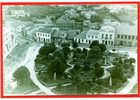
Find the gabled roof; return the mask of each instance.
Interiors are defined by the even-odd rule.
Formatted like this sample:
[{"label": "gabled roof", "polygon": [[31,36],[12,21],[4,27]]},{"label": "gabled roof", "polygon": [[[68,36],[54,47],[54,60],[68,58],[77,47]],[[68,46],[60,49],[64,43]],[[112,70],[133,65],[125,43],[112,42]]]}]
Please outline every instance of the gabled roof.
[{"label": "gabled roof", "polygon": [[75,30],[69,30],[67,33],[66,39],[72,39],[77,35],[77,31]]},{"label": "gabled roof", "polygon": [[53,30],[50,28],[38,28],[40,29],[36,32],[48,33],[51,34]]},{"label": "gabled roof", "polygon": [[52,33],[51,37],[59,37],[59,35],[61,31],[59,30],[54,30]]},{"label": "gabled roof", "polygon": [[99,32],[98,30],[89,30],[87,33],[87,35],[94,36],[98,36]]},{"label": "gabled roof", "polygon": [[85,39],[86,39],[86,34],[88,30],[84,30],[86,31],[83,31],[78,35],[73,38]]},{"label": "gabled roof", "polygon": [[137,35],[137,26],[124,25],[120,24],[122,25],[118,25],[116,28],[117,35],[118,34],[122,34],[133,35]]},{"label": "gabled roof", "polygon": [[18,22],[14,22],[10,24],[11,27],[16,28],[22,24]]}]

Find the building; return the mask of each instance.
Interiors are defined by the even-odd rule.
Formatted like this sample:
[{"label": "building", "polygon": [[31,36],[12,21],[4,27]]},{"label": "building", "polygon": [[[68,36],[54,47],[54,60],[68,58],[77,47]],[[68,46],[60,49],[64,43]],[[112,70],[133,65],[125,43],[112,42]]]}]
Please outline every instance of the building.
[{"label": "building", "polygon": [[111,20],[109,19],[104,19],[103,22],[104,25],[110,25],[111,24]]},{"label": "building", "polygon": [[99,30],[91,30],[93,29],[89,30],[86,34],[86,42],[87,44],[91,44],[93,42],[91,41],[99,40]]},{"label": "building", "polygon": [[25,26],[19,22],[15,23],[17,22],[14,22],[10,24],[9,27],[16,32],[21,32],[23,27]]},{"label": "building", "polygon": [[94,30],[90,29],[91,30],[87,30],[83,31],[78,35],[74,37],[74,40],[78,42],[76,43],[85,43],[90,44],[93,42],[91,41],[98,40],[99,40],[99,31],[98,30]]},{"label": "building", "polygon": [[68,42],[72,42],[72,41],[76,35],[78,35],[80,32],[80,30],[68,30],[67,33],[67,35],[65,39],[68,40],[70,41]]},{"label": "building", "polygon": [[137,26],[131,26],[128,24],[120,24],[122,25],[118,25],[116,28],[115,43],[115,45],[121,46],[119,45],[126,46],[137,46]]},{"label": "building", "polygon": [[108,25],[106,26],[102,26],[100,30],[99,31],[99,43],[102,43],[106,45],[111,45],[109,46],[114,45],[115,37],[115,32],[116,32],[114,27]]},{"label": "building", "polygon": [[63,30],[68,29],[74,29],[75,27],[75,20],[56,20],[56,27],[59,27],[59,29],[65,29]]},{"label": "building", "polygon": [[3,61],[12,50],[16,45],[15,38],[15,36],[13,32],[10,28],[3,28]]},{"label": "building", "polygon": [[30,27],[23,28],[22,31],[21,35],[29,39],[36,41],[37,40],[36,37],[36,33],[38,30],[38,28],[34,26],[30,26]]},{"label": "building", "polygon": [[38,41],[51,43],[51,35],[53,31],[53,29],[47,28],[39,28],[37,32],[36,33],[37,42]]}]

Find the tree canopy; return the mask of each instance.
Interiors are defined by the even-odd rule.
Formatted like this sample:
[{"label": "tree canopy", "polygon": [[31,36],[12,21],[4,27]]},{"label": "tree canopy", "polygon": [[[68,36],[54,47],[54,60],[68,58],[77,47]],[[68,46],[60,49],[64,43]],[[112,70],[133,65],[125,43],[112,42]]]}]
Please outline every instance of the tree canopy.
[{"label": "tree canopy", "polygon": [[101,53],[102,52],[106,51],[106,46],[103,44],[99,44],[99,48],[101,49]]},{"label": "tree canopy", "polygon": [[99,46],[99,42],[96,40],[94,41],[92,41],[91,45],[90,43],[90,48],[92,48],[94,46]]},{"label": "tree canopy", "polygon": [[63,58],[64,57],[64,53],[59,49],[56,49],[53,54],[54,57]]},{"label": "tree canopy", "polygon": [[30,77],[30,73],[28,69],[29,68],[24,67],[26,66],[22,66],[18,68],[17,68],[13,74],[13,77],[16,78],[14,79],[18,81],[23,80],[26,78],[29,78]]},{"label": "tree canopy", "polygon": [[89,58],[98,59],[100,56],[101,50],[98,46],[94,46],[89,50],[88,55]]},{"label": "tree canopy", "polygon": [[75,41],[72,42],[72,47],[75,48],[79,47],[78,46],[78,43]]}]

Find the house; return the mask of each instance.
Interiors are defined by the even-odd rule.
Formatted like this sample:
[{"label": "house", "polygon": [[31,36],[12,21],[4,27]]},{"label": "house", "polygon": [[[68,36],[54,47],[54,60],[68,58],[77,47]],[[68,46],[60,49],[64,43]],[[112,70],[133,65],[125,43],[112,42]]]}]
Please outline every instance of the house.
[{"label": "house", "polygon": [[55,28],[51,35],[52,41],[56,41],[60,38],[59,35],[61,32],[60,30],[56,29]]},{"label": "house", "polygon": [[59,38],[64,39],[65,39],[67,35],[67,31],[61,31],[59,35]]},{"label": "house", "polygon": [[44,20],[45,20],[45,23],[52,23],[52,21],[47,15]]},{"label": "house", "polygon": [[72,41],[76,35],[78,35],[80,32],[80,30],[68,30],[67,33],[67,35],[65,39],[70,41],[71,43]]},{"label": "house", "polygon": [[3,27],[3,60],[7,57],[12,50],[16,45],[15,36],[12,30],[13,29]]},{"label": "house", "polygon": [[93,29],[89,30],[86,34],[86,42],[87,44],[91,44],[93,42],[91,41],[99,40],[99,31],[97,30],[91,30]]},{"label": "house", "polygon": [[23,27],[26,25],[24,25],[19,22],[12,22],[9,26],[10,28],[16,32],[21,32]]},{"label": "house", "polygon": [[100,30],[99,31],[99,43],[102,43],[106,45],[111,45],[109,46],[114,45],[115,38],[115,34],[116,32],[115,28],[109,25],[105,26],[102,26]]},{"label": "house", "polygon": [[37,41],[46,42],[51,43],[51,35],[53,31],[51,28],[39,28],[36,33],[36,37]]},{"label": "house", "polygon": [[18,17],[16,18],[21,17],[25,18],[25,11],[23,10],[11,10],[11,16],[14,17]]},{"label": "house", "polygon": [[65,29],[63,30],[68,29],[74,29],[75,27],[75,20],[56,20],[56,27],[59,27],[59,29]]},{"label": "house", "polygon": [[81,33],[74,37],[74,41],[76,41],[78,43],[86,43],[86,34],[88,30],[84,30],[86,31],[82,31]]},{"label": "house", "polygon": [[36,31],[38,31],[38,28],[34,26],[29,26],[31,27],[24,27],[22,30],[22,36],[23,36],[29,39],[36,41],[37,40],[36,37]]},{"label": "house", "polygon": [[116,28],[115,43],[115,45],[119,45],[120,47],[120,45],[125,46],[137,46],[137,26],[131,26],[128,24],[120,24],[122,25],[118,25]]}]

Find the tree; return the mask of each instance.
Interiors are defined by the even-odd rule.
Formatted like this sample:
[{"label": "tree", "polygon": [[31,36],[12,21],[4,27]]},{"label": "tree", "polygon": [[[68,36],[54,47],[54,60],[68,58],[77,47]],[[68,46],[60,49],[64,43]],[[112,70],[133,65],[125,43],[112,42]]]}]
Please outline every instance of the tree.
[{"label": "tree", "polygon": [[73,41],[72,44],[72,46],[74,49],[78,47],[78,43],[75,41]]},{"label": "tree", "polygon": [[129,58],[130,65],[131,64],[136,62],[135,58]]},{"label": "tree", "polygon": [[99,46],[99,42],[96,40],[94,41],[90,44],[90,48],[92,48],[94,46]]},{"label": "tree", "polygon": [[61,46],[64,47],[69,47],[70,45],[70,43],[66,42],[61,43]]},{"label": "tree", "polygon": [[117,49],[112,49],[113,52],[117,51],[115,50]]},{"label": "tree", "polygon": [[86,64],[85,66],[84,64],[83,71],[90,71],[90,66]]},{"label": "tree", "polygon": [[79,68],[80,70],[80,65],[79,64],[75,64],[74,67],[74,69],[78,70]]},{"label": "tree", "polygon": [[88,53],[88,57],[94,59],[98,59],[100,56],[101,50],[98,46],[93,46],[89,51]]},{"label": "tree", "polygon": [[54,53],[53,54],[54,57],[63,58],[64,57],[64,53],[59,49],[56,49]]},{"label": "tree", "polygon": [[30,73],[28,69],[29,68],[27,68],[24,66],[19,66],[21,67],[17,68],[13,74],[13,78],[20,84],[23,82],[24,82],[25,79],[30,78]]},{"label": "tree", "polygon": [[50,77],[50,79],[54,79],[54,73],[56,73],[56,79],[58,80],[63,76],[64,72],[67,67],[61,60],[62,59],[55,58],[57,59],[52,60],[50,64],[47,69],[47,72]]},{"label": "tree", "polygon": [[106,51],[106,46],[103,44],[99,44],[99,48],[101,49],[101,53],[102,52]]},{"label": "tree", "polygon": [[66,47],[63,47],[62,52],[63,50],[64,56],[67,60],[68,57],[68,54],[71,52],[69,47],[68,46],[64,46]]},{"label": "tree", "polygon": [[124,63],[123,66],[126,70],[130,68],[131,67],[129,63]]},{"label": "tree", "polygon": [[84,48],[83,49],[83,53],[87,54],[87,52],[88,50]]},{"label": "tree", "polygon": [[101,65],[99,63],[95,63],[94,66],[96,68],[101,68]]},{"label": "tree", "polygon": [[104,72],[104,69],[102,68],[96,68],[95,70],[95,74],[98,78],[102,76],[103,76]]}]

